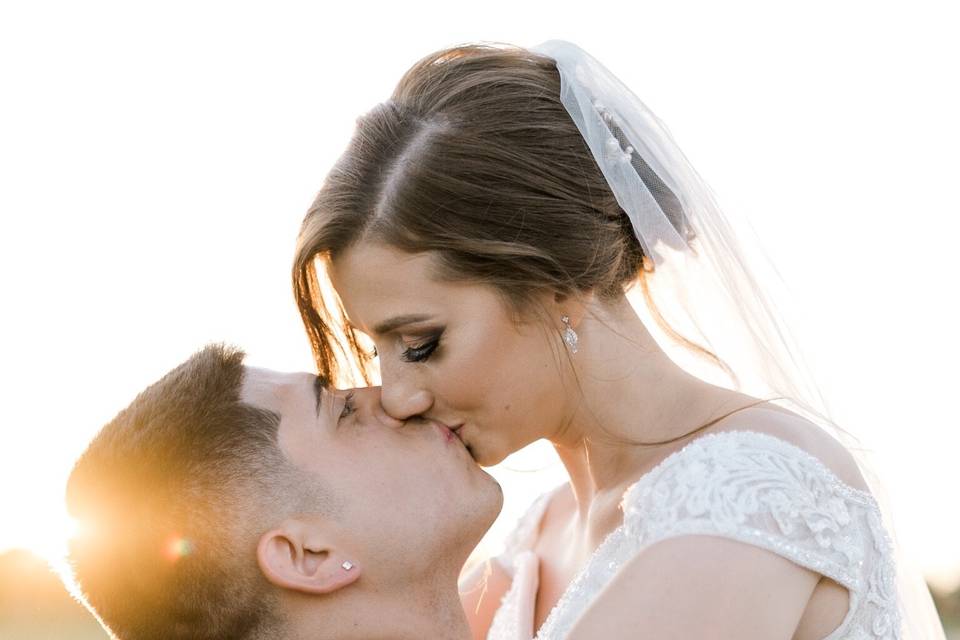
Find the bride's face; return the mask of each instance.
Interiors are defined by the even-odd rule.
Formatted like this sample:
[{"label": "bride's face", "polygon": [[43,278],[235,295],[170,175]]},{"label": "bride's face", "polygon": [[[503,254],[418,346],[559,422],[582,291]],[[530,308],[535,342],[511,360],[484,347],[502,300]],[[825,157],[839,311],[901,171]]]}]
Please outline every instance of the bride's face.
[{"label": "bride's face", "polygon": [[[437,280],[435,260],[429,253],[411,255],[379,244],[361,243],[339,255],[330,268],[331,281],[341,298],[350,324],[373,340],[377,348],[382,379],[382,405],[390,415],[401,420],[417,415],[441,422],[455,431],[479,464],[487,466],[496,464],[509,454],[538,439],[556,436],[571,401],[570,387],[561,383],[562,347],[555,330],[542,321],[529,319],[520,324],[493,287]],[[553,298],[542,300],[549,311]]]}]

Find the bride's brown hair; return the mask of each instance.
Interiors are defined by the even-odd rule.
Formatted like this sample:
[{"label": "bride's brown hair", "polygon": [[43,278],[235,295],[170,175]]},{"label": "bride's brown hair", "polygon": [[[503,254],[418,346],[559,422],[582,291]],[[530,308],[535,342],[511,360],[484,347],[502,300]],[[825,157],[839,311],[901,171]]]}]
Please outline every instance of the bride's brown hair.
[{"label": "bride's brown hair", "polygon": [[[553,59],[510,45],[473,44],[442,50],[424,57],[405,73],[390,98],[359,118],[352,140],[326,178],[304,220],[297,243],[293,273],[294,292],[320,374],[335,380],[346,379],[342,358],[351,358],[368,384],[370,356],[359,344],[357,335],[344,321],[342,305],[322,295],[315,259],[329,260],[360,241],[377,241],[409,253],[432,252],[440,279],[474,282],[494,287],[517,313],[526,310],[534,292],[551,291],[567,296],[590,291],[603,301],[621,296],[629,285],[639,281],[655,318],[671,336],[724,367],[714,354],[677,334],[659,316],[646,288],[643,250],[581,135],[560,101],[560,76]],[[677,200],[644,167],[637,167],[677,228],[684,224]]]}]

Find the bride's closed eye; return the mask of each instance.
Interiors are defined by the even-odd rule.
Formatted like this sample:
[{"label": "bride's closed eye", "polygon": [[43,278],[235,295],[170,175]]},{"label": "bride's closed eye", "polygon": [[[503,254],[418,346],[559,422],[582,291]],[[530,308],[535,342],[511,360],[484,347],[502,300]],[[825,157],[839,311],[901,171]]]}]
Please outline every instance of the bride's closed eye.
[{"label": "bride's closed eye", "polygon": [[430,358],[438,348],[441,334],[440,333],[426,339],[422,342],[406,348],[402,353],[402,359],[406,362],[416,363],[420,362],[424,362]]}]

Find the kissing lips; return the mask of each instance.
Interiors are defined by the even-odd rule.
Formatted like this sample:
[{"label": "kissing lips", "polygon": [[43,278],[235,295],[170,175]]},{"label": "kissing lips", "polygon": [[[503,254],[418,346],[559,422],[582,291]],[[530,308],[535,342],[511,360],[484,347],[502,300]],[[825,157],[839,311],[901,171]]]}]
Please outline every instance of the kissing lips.
[{"label": "kissing lips", "polygon": [[433,423],[436,428],[447,443],[452,443],[457,438],[453,431],[446,426],[442,423],[434,421]]},{"label": "kissing lips", "polygon": [[472,447],[462,440],[461,431],[464,425],[462,423],[458,425],[451,427],[446,426],[443,422],[435,421],[438,426],[442,431],[448,442],[452,442],[455,439],[460,441],[460,443],[473,458]]},{"label": "kissing lips", "polygon": [[469,454],[473,458],[474,456],[473,451],[471,446],[464,441],[461,432],[464,426],[465,425],[461,424],[451,428],[452,433],[461,441]]}]

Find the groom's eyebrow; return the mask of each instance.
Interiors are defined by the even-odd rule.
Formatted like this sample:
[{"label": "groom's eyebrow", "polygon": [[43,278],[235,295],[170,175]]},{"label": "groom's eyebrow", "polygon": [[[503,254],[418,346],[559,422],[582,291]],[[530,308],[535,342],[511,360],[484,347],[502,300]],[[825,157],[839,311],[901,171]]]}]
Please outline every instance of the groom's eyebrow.
[{"label": "groom's eyebrow", "polygon": [[315,396],[317,417],[319,417],[323,394],[323,391],[328,387],[328,379],[323,376],[315,376],[313,387]]}]

